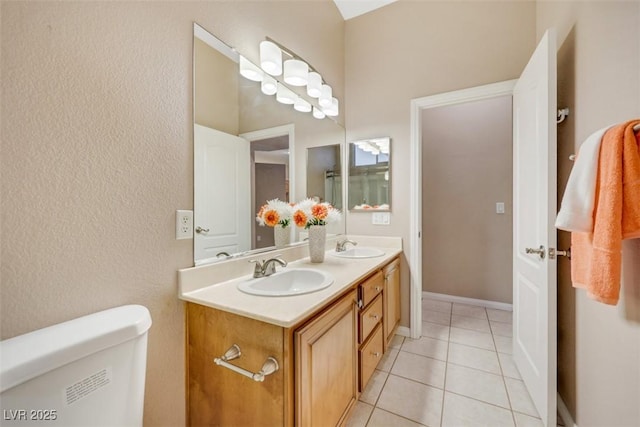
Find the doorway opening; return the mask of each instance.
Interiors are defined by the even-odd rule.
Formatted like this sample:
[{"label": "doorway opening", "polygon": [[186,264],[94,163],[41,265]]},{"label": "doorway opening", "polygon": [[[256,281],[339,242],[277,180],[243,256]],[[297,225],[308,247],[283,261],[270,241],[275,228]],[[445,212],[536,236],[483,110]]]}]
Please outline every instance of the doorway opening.
[{"label": "doorway opening", "polygon": [[[410,254],[409,263],[411,274],[410,309],[410,336],[415,339],[420,338],[422,331],[422,306],[421,302],[423,293],[423,256],[425,252],[423,245],[429,243],[422,237],[431,231],[423,227],[423,207],[429,203],[424,196],[423,174],[427,175],[423,170],[423,139],[425,110],[451,106],[455,106],[502,97],[511,97],[516,80],[512,80],[415,99],[411,101],[411,152],[410,225],[412,232],[409,243]],[[447,194],[447,188],[433,189],[434,194],[442,193],[444,198],[454,199],[451,194]],[[497,203],[505,203],[505,211],[507,207],[506,201],[494,200],[490,202],[492,209],[501,208]],[[485,250],[475,255],[481,258],[490,254],[485,244]],[[456,242],[449,242],[455,245],[465,245],[464,236]],[[442,209],[462,209],[451,204]],[[459,268],[461,261],[454,258],[452,262]],[[460,134],[458,128],[451,128],[450,133]],[[511,257],[501,261],[511,265]],[[463,162],[466,155],[463,151],[459,156]],[[436,142],[432,145],[437,149],[441,148]],[[473,164],[474,159],[468,159],[469,165]],[[462,136],[472,138],[473,134]],[[439,251],[438,247],[434,245],[433,249]],[[511,275],[505,280],[511,280]],[[473,215],[473,211],[466,214]]]}]

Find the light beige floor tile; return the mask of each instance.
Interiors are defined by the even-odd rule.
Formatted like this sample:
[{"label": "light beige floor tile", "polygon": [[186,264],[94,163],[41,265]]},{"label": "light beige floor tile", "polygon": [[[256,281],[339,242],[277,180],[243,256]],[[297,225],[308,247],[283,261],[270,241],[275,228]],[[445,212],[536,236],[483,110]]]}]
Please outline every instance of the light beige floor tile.
[{"label": "light beige floor tile", "polygon": [[513,360],[512,355],[503,353],[498,353],[503,375],[506,377],[508,377],[520,380],[521,377],[517,368]]},{"label": "light beige floor tile", "polygon": [[489,320],[508,323],[512,323],[512,311],[493,309],[488,308],[486,309]]},{"label": "light beige floor tile", "polygon": [[485,371],[495,374],[500,375],[502,374],[496,351],[487,350],[455,343],[450,343],[448,355],[448,362]]},{"label": "light beige floor tile", "polygon": [[475,330],[481,332],[491,333],[488,320],[472,317],[464,316],[453,314],[451,320],[451,326],[464,329],[468,329]]},{"label": "light beige floor tile", "polygon": [[494,335],[493,338],[495,342],[495,346],[497,350],[499,353],[512,354],[512,339],[511,337],[507,337],[496,335]]},{"label": "light beige floor tile", "polygon": [[388,373],[379,370],[375,370],[370,379],[367,385],[363,391],[360,396],[360,400],[371,405],[375,405],[383,388],[388,376]]},{"label": "light beige floor tile", "polygon": [[506,409],[502,408],[452,393],[445,392],[442,425],[442,427],[514,427],[513,417],[511,411]]},{"label": "light beige floor tile", "polygon": [[513,327],[511,323],[495,322],[491,320],[491,330],[494,335],[502,336],[507,337],[512,337],[513,331]]},{"label": "light beige floor tile", "polygon": [[357,401],[355,407],[351,413],[351,415],[346,424],[346,427],[366,427],[374,407],[368,404],[361,401]]},{"label": "light beige floor tile", "polygon": [[422,322],[422,336],[428,337],[445,341],[449,341],[449,331],[450,327],[449,326],[428,322]]},{"label": "light beige floor tile", "polygon": [[404,341],[405,337],[401,336],[396,334],[397,335],[394,335],[389,345],[389,349],[390,348],[400,349],[401,346]]},{"label": "light beige floor tile", "polygon": [[508,392],[512,410],[535,417],[539,417],[534,405],[523,381],[522,381],[506,377],[504,379]]},{"label": "light beige floor tile", "polygon": [[434,323],[445,325],[450,325],[450,319],[451,315],[449,313],[445,313],[436,311],[426,310],[422,310],[422,320]]},{"label": "light beige floor tile", "polygon": [[544,424],[541,419],[533,417],[516,412],[513,412],[517,427],[544,427]]},{"label": "light beige floor tile", "polygon": [[497,375],[474,369],[448,363],[447,368],[445,390],[449,391],[509,409],[509,403],[502,376]]},{"label": "light beige floor tile", "polygon": [[418,427],[424,424],[419,424],[402,417],[396,415],[380,409],[376,408],[373,412],[368,424],[367,427]]},{"label": "light beige floor tile", "polygon": [[452,313],[456,315],[460,315],[469,317],[473,317],[483,319],[487,319],[486,311],[484,307],[470,305],[457,303],[454,303],[452,309]]},{"label": "light beige floor tile", "polygon": [[446,362],[412,353],[401,351],[398,356],[391,372],[393,374],[439,388],[444,388]]},{"label": "light beige floor tile", "polygon": [[422,337],[416,340],[408,338],[403,343],[401,350],[416,354],[418,354],[440,360],[446,361],[448,342],[426,337]]},{"label": "light beige floor tile", "polygon": [[450,314],[452,309],[452,303],[450,302],[440,301],[426,298],[422,298],[422,307],[423,311],[427,310],[432,311],[436,311]]},{"label": "light beige floor tile", "polygon": [[390,348],[383,356],[376,369],[386,372],[390,372],[400,350],[396,349]]},{"label": "light beige floor tile", "polygon": [[493,339],[491,334],[470,330],[452,327],[450,329],[450,342],[473,346],[489,350],[495,350]]},{"label": "light beige floor tile", "polygon": [[425,425],[432,426],[439,426],[440,422],[443,398],[443,391],[433,387],[392,375],[390,375],[385,385],[378,401],[377,407]]}]

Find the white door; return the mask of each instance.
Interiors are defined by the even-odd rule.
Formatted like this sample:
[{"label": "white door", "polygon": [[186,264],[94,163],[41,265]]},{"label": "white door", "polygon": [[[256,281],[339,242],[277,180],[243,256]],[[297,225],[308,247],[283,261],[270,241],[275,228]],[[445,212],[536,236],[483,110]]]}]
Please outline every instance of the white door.
[{"label": "white door", "polygon": [[250,210],[251,191],[250,178],[250,155],[249,142],[242,138],[196,124],[194,128],[194,249],[196,263],[213,258],[220,252],[234,253],[251,249],[250,243],[252,214]]},{"label": "white door", "polygon": [[556,231],[554,225],[556,209],[556,32],[552,29],[546,32],[514,88],[513,104],[514,122],[514,230],[513,291],[514,321],[513,328],[513,354],[515,362],[545,426],[556,426],[557,379],[556,332],[557,323],[556,260],[549,257],[549,250],[556,246]]}]

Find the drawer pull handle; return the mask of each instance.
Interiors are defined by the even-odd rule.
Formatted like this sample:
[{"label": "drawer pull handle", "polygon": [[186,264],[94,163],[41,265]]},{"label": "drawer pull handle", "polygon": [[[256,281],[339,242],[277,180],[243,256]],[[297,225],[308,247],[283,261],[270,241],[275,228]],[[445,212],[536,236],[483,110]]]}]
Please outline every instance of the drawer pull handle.
[{"label": "drawer pull handle", "polygon": [[374,288],[376,292],[382,291],[381,290],[382,288],[378,286],[377,286]]},{"label": "drawer pull handle", "polygon": [[380,352],[373,352],[372,350],[371,355],[377,358],[378,358],[382,355],[381,354]]},{"label": "drawer pull handle", "polygon": [[369,316],[375,320],[378,320],[380,316],[377,314],[373,313],[372,312]]}]

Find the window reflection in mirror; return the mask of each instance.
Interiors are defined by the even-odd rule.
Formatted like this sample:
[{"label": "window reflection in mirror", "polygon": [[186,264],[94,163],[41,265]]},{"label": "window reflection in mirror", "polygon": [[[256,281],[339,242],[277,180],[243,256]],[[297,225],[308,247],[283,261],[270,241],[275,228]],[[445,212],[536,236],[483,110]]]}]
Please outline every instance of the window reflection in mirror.
[{"label": "window reflection in mirror", "polygon": [[390,211],[390,137],[354,141],[349,144],[348,209],[353,212],[378,211]]},{"label": "window reflection in mirror", "polygon": [[307,197],[323,202],[329,203],[337,209],[342,210],[342,197],[341,146],[338,144],[325,146],[308,148],[307,153]]}]

